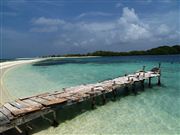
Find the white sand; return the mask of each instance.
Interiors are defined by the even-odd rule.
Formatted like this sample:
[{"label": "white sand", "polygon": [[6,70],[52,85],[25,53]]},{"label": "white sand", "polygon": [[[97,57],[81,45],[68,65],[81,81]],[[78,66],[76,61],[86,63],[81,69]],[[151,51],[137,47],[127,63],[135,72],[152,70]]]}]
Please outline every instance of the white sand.
[{"label": "white sand", "polygon": [[43,60],[50,59],[55,59],[70,58],[83,58],[96,57],[100,57],[98,56],[86,56],[82,57],[83,56],[79,57],[55,57],[39,58],[30,60],[26,60],[22,59],[24,60],[9,61],[0,63],[0,105],[10,101],[15,100],[15,96],[14,98],[13,95],[10,94],[8,90],[3,84],[3,77],[6,72],[10,69],[16,67],[14,66],[19,66],[19,65],[31,63]]},{"label": "white sand", "polygon": [[3,85],[3,77],[6,72],[10,69],[16,66],[23,65],[21,64],[26,64],[36,62],[41,60],[45,60],[41,58],[42,59],[38,58],[40,59],[26,60],[22,60],[12,61],[4,62],[0,63],[0,105],[5,103],[6,102],[10,101],[14,99],[13,97],[9,92]]}]

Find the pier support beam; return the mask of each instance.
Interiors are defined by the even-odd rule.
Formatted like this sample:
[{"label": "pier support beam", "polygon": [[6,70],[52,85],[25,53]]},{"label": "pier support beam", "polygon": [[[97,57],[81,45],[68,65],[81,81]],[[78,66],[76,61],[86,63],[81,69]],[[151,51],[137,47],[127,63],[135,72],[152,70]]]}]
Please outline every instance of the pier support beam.
[{"label": "pier support beam", "polygon": [[15,129],[21,134],[24,132],[17,126],[15,126]]},{"label": "pier support beam", "polygon": [[132,84],[132,91],[136,96],[137,94],[135,82]]},{"label": "pier support beam", "polygon": [[30,132],[29,134],[30,130],[34,129],[28,124],[25,125],[25,130],[24,131],[25,135],[30,135]]},{"label": "pier support beam", "polygon": [[145,86],[144,85],[144,80],[145,82],[144,78],[141,82],[142,90],[144,91]]},{"label": "pier support beam", "polygon": [[150,89],[151,86],[151,77],[149,77],[149,82],[148,85]]},{"label": "pier support beam", "polygon": [[53,111],[53,121],[52,125],[53,127],[57,127],[59,124],[57,121],[57,116],[56,111]]},{"label": "pier support beam", "polygon": [[161,68],[160,70],[161,66],[161,63],[159,63],[159,68],[158,66],[159,70],[158,83],[159,87],[161,84]]},{"label": "pier support beam", "polygon": [[106,96],[104,92],[102,94],[102,100],[103,106],[106,102]]},{"label": "pier support beam", "polygon": [[115,90],[114,88],[112,92],[114,100],[116,99],[117,92],[116,88]]},{"label": "pier support beam", "polygon": [[129,88],[128,90],[128,85],[126,84],[124,88],[125,90],[126,95],[129,95],[130,93]]},{"label": "pier support beam", "polygon": [[161,78],[162,77],[158,76],[158,86],[162,85],[161,84]]},{"label": "pier support beam", "polygon": [[48,121],[51,125],[51,126],[56,127],[60,124],[56,121],[56,113],[57,112],[53,111],[53,120],[49,119],[50,118],[43,116],[45,115],[41,115],[42,118]]},{"label": "pier support beam", "polygon": [[95,103],[96,105],[95,101],[95,97],[93,95],[92,100],[91,108],[94,109],[95,109]]}]

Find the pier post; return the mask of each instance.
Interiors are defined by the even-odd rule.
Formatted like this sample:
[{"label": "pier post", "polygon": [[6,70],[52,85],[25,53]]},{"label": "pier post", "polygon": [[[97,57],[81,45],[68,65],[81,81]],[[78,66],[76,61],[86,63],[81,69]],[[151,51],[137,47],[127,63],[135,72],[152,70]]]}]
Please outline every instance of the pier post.
[{"label": "pier post", "polygon": [[159,75],[158,77],[158,84],[160,87],[161,84],[161,80]]},{"label": "pier post", "polygon": [[130,81],[130,77],[128,75],[128,81]]},{"label": "pier post", "polygon": [[24,132],[17,126],[15,126],[15,129],[21,134]]},{"label": "pier post", "polygon": [[49,119],[50,118],[43,116],[45,115],[41,115],[41,116],[43,119],[48,121],[51,125],[51,126],[56,127],[60,124],[55,120],[54,115],[55,110],[54,112],[53,110],[53,120]]},{"label": "pier post", "polygon": [[124,88],[125,90],[126,95],[129,95],[130,93],[129,89],[128,88],[128,84],[126,84]]},{"label": "pier post", "polygon": [[114,100],[116,99],[117,92],[116,88],[115,90],[114,88],[112,92]]},{"label": "pier post", "polygon": [[149,77],[149,82],[148,85],[150,89],[151,86],[151,77]]},{"label": "pier post", "polygon": [[95,97],[93,95],[92,100],[91,108],[94,109],[95,109]]},{"label": "pier post", "polygon": [[102,94],[102,98],[103,106],[106,102],[106,96],[104,92]]},{"label": "pier post", "polygon": [[161,73],[160,66],[161,68],[161,63],[159,63],[159,70],[158,83],[159,87],[161,84]]},{"label": "pier post", "polygon": [[53,111],[53,119],[52,126],[54,127],[56,127],[60,124],[57,122],[57,118],[56,111]]},{"label": "pier post", "polygon": [[[116,99],[117,91],[117,89],[116,88],[112,88],[112,92],[114,100]],[[113,86],[117,85],[116,84],[115,80],[114,82],[113,80]],[[126,74],[125,75],[126,77]]]},{"label": "pier post", "polygon": [[24,129],[25,135],[29,135],[29,131],[33,129],[29,124],[26,124],[25,127],[25,131]]},{"label": "pier post", "polygon": [[135,81],[132,85],[132,92],[136,95],[137,95],[136,86],[135,85]]},{"label": "pier post", "polygon": [[144,80],[145,82],[144,78],[141,82],[142,89],[144,92]]}]

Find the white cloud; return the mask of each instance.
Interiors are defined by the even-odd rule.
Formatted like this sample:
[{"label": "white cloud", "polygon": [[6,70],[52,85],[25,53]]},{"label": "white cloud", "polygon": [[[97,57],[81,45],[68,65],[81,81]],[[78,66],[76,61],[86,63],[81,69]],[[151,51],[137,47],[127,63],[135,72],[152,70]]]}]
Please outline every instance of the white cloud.
[{"label": "white cloud", "polygon": [[56,32],[58,29],[59,28],[55,26],[52,26],[48,27],[36,27],[29,30],[32,32]]},{"label": "white cloud", "polygon": [[137,14],[135,12],[133,8],[131,9],[128,8],[128,7],[124,7],[126,8],[123,8],[123,12],[122,17],[118,20],[122,23],[138,23],[139,19]]},{"label": "white cloud", "polygon": [[31,22],[36,25],[60,25],[65,24],[65,21],[60,19],[55,18],[57,19],[50,18],[40,17],[36,19],[31,20],[33,21]]},{"label": "white cloud", "polygon": [[167,34],[170,32],[170,28],[165,24],[161,24],[158,29],[157,29],[159,34],[164,34],[162,35]]},{"label": "white cloud", "polygon": [[81,26],[82,29],[85,29],[89,31],[90,32],[106,31],[107,31],[111,30],[115,28],[115,24],[111,22],[107,23],[109,22],[104,23],[100,23],[94,22],[96,23],[83,23]]},{"label": "white cloud", "polygon": [[77,15],[76,19],[80,19],[85,17],[94,16],[103,16],[107,17],[108,16],[112,16],[112,14],[111,13],[99,12],[88,12],[86,13],[81,13],[78,17]]},{"label": "white cloud", "polygon": [[[179,32],[173,33],[174,29],[169,27],[169,25],[162,23],[155,24],[147,21],[142,20],[138,15],[133,8],[124,7],[123,10],[122,15],[117,19],[109,21],[98,22],[98,21],[87,22],[79,21],[73,23],[62,20],[58,18],[55,19],[51,18],[47,18],[41,17],[35,20],[34,19],[33,27],[35,27],[30,30],[33,32],[56,32],[55,38],[53,43],[56,47],[61,46],[80,47],[87,48],[91,49],[93,45],[97,49],[98,47],[116,45],[125,44],[129,44],[133,43],[135,45],[141,42],[150,44],[161,42],[176,39]],[[81,14],[80,17],[86,16],[85,14]]]}]

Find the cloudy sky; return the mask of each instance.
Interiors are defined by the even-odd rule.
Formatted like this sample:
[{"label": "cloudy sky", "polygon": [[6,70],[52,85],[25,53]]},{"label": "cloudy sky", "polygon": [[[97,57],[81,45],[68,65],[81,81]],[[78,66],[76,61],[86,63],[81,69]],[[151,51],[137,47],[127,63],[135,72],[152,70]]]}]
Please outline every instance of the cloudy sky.
[{"label": "cloudy sky", "polygon": [[4,58],[25,57],[29,57],[54,54],[83,53],[99,50],[123,51],[136,50],[143,50],[163,45],[172,45],[180,43],[180,0],[137,0],[132,2],[131,0],[55,0],[1,0],[1,9],[0,13],[1,17],[1,57]]}]

